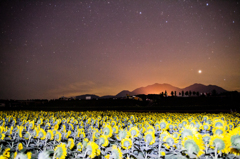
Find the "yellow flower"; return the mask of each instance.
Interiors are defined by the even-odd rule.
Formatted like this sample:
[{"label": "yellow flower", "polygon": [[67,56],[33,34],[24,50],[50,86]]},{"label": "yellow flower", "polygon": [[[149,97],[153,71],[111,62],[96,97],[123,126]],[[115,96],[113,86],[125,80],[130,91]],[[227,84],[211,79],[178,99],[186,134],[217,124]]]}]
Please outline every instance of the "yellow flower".
[{"label": "yellow flower", "polygon": [[123,149],[130,149],[132,146],[132,140],[128,138],[125,138],[121,140],[121,145]]},{"label": "yellow flower", "polygon": [[27,154],[26,154],[28,159],[31,159],[32,153],[31,152],[27,152]]},{"label": "yellow flower", "polygon": [[4,140],[5,136],[5,134],[1,133],[0,134],[0,139],[3,140]]},{"label": "yellow flower", "polygon": [[3,156],[8,159],[10,156],[10,148],[6,148],[3,153]]},{"label": "yellow flower", "polygon": [[77,151],[81,152],[83,148],[83,146],[81,142],[80,141],[77,145]]},{"label": "yellow flower", "polygon": [[56,141],[60,142],[62,137],[61,133],[57,131],[54,137]]},{"label": "yellow flower", "polygon": [[198,157],[202,155],[203,153],[204,155],[204,145],[202,139],[197,138],[196,136],[191,136],[189,135],[185,137],[184,138],[182,141],[182,145],[186,150],[187,148],[187,152],[190,154],[191,154],[195,153],[197,156]]},{"label": "yellow flower", "polygon": [[176,138],[173,137],[173,135],[169,134],[165,136],[163,140],[165,142],[167,142],[165,143],[169,146],[173,146],[178,142]]},{"label": "yellow flower", "polygon": [[44,129],[40,128],[40,130],[38,134],[38,138],[41,138],[39,139],[44,140],[46,136],[46,133]]},{"label": "yellow flower", "polygon": [[226,153],[226,155],[229,151],[230,143],[227,141],[226,140],[223,135],[213,135],[212,137],[211,135],[210,144],[213,148],[217,149],[218,154],[219,152]]},{"label": "yellow flower", "polygon": [[52,140],[54,139],[54,135],[52,130],[48,130],[46,136],[47,139]]},{"label": "yellow flower", "polygon": [[68,138],[70,136],[72,132],[69,130],[67,133],[66,138]]},{"label": "yellow flower", "polygon": [[106,125],[103,129],[103,134],[107,136],[107,137],[111,137],[113,132],[113,131],[110,125]]},{"label": "yellow flower", "polygon": [[220,135],[224,135],[226,133],[224,127],[222,126],[216,126],[218,127],[214,127],[212,131],[214,133],[212,134]]},{"label": "yellow flower", "polygon": [[151,131],[147,131],[149,132],[146,132],[144,137],[145,141],[147,144],[152,145],[155,141],[155,134]]},{"label": "yellow flower", "polygon": [[99,145],[104,146],[102,147],[106,147],[109,143],[107,136],[103,135],[102,134],[99,138]]},{"label": "yellow flower", "polygon": [[68,146],[70,150],[74,147],[74,140],[71,138],[69,138],[68,141]]},{"label": "yellow flower", "polygon": [[139,131],[137,127],[132,127],[129,131],[129,132],[133,138],[140,136],[139,135]]},{"label": "yellow flower", "polygon": [[89,142],[87,145],[87,150],[86,151],[90,158],[94,158],[95,156],[99,156],[100,155],[100,151],[98,145],[94,142]]},{"label": "yellow flower", "polygon": [[19,143],[17,147],[17,148],[20,152],[23,148],[23,147],[22,143]]},{"label": "yellow flower", "polygon": [[56,148],[54,150],[54,154],[56,158],[57,159],[65,159],[65,158],[67,155],[67,149],[65,144],[61,143],[60,145],[56,146]]},{"label": "yellow flower", "polygon": [[118,134],[119,130],[118,126],[115,125],[113,128],[113,132],[114,134]]},{"label": "yellow flower", "polygon": [[17,155],[17,150],[14,154],[14,157],[13,158],[15,159]]},{"label": "yellow flower", "polygon": [[115,145],[113,145],[112,148],[112,152],[111,157],[112,155],[114,159],[122,159],[123,156],[120,148],[119,148]]}]

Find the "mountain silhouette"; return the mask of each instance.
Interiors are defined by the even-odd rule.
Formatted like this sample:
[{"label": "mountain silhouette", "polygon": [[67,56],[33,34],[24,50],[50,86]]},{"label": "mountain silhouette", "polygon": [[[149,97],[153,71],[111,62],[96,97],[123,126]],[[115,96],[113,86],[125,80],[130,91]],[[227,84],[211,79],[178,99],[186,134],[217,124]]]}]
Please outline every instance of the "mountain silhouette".
[{"label": "mountain silhouette", "polygon": [[132,91],[126,90],[124,90],[120,92],[116,95],[115,96],[109,95],[100,97],[93,94],[88,94],[84,95],[76,96],[77,99],[85,99],[87,95],[88,96],[91,96],[91,99],[98,98],[112,98],[116,97],[117,98],[122,97],[126,97],[127,94],[131,96],[134,95],[143,94],[147,95],[148,94],[156,94],[165,93],[166,90],[169,96],[170,94],[171,96],[171,91],[175,92],[175,90],[178,96],[178,93],[184,91],[184,92],[189,91],[193,91],[201,93],[211,93],[215,89],[218,94],[221,93],[227,92],[227,90],[215,85],[209,85],[207,86],[202,84],[196,83],[187,87],[183,88],[179,88],[166,83],[161,84],[155,83],[156,84],[145,86],[147,87],[139,87]]}]

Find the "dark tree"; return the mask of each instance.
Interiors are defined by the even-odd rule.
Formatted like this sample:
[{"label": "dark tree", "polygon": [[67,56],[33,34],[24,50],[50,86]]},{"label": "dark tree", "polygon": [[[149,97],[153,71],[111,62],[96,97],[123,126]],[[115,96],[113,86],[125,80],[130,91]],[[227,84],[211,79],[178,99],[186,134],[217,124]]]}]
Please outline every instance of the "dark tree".
[{"label": "dark tree", "polygon": [[216,96],[217,94],[216,90],[214,88],[212,91],[212,96]]},{"label": "dark tree", "polygon": [[188,91],[187,92],[186,90],[185,95],[188,96]]},{"label": "dark tree", "polygon": [[189,92],[189,96],[193,95],[192,94],[191,89]]},{"label": "dark tree", "polygon": [[172,90],[171,92],[171,96],[173,96],[174,92]]},{"label": "dark tree", "polygon": [[184,96],[184,91],[182,91],[182,96]]},{"label": "dark tree", "polygon": [[165,89],[165,95],[167,98],[167,91]]},{"label": "dark tree", "polygon": [[194,97],[196,94],[196,92],[194,90],[193,93]]},{"label": "dark tree", "polygon": [[179,96],[181,96],[181,92],[179,92]]},{"label": "dark tree", "polygon": [[199,92],[197,90],[196,95],[199,96]]},{"label": "dark tree", "polygon": [[175,97],[176,95],[176,90],[174,93]]}]

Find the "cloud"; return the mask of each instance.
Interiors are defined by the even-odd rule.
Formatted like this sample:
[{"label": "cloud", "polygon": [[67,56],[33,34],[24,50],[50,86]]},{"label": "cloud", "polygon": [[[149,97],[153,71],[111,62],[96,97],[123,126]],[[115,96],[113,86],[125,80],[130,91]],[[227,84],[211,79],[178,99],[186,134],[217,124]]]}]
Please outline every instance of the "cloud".
[{"label": "cloud", "polygon": [[60,86],[57,88],[49,90],[48,93],[49,94],[52,96],[57,97],[65,96],[66,97],[70,97],[85,94],[93,94],[101,96],[106,95],[107,92],[111,92],[111,87],[107,86],[103,86],[95,83],[96,82],[90,81],[86,81],[88,82],[77,82],[66,85]]}]

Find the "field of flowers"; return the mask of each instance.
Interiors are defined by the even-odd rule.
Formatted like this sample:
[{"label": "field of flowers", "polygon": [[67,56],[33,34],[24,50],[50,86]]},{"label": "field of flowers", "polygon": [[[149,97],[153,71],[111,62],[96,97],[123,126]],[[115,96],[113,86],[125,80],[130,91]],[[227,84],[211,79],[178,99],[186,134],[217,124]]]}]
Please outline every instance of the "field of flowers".
[{"label": "field of flowers", "polygon": [[222,158],[223,159],[235,159],[240,158],[240,126],[239,113],[225,114],[211,114],[201,113],[195,114],[183,113],[140,113],[128,112],[106,111],[69,112],[19,111],[0,111],[0,159],[73,159],[80,158],[119,159],[124,158],[131,159],[144,159],[151,158],[156,159],[160,158],[171,159],[185,159],[189,158],[212,159]]}]

